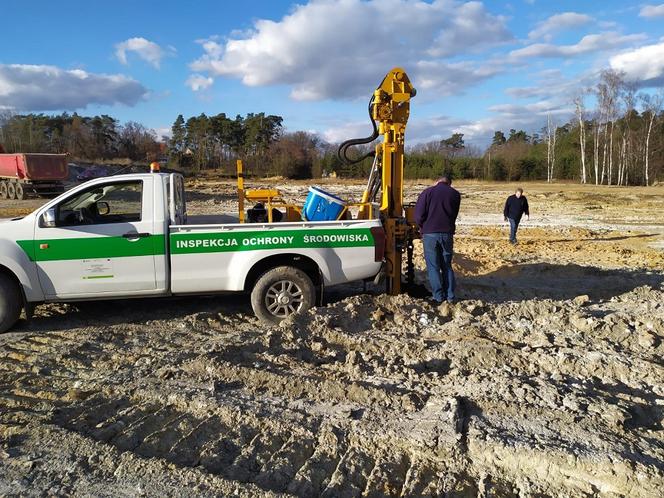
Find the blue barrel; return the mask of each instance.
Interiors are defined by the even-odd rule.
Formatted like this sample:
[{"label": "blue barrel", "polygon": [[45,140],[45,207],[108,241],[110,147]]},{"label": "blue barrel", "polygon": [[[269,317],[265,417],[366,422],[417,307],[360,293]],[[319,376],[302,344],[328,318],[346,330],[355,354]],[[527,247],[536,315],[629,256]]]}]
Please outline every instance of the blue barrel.
[{"label": "blue barrel", "polygon": [[302,212],[303,219],[307,221],[334,221],[338,219],[345,207],[345,201],[316,187],[309,187],[309,193],[305,201]]}]

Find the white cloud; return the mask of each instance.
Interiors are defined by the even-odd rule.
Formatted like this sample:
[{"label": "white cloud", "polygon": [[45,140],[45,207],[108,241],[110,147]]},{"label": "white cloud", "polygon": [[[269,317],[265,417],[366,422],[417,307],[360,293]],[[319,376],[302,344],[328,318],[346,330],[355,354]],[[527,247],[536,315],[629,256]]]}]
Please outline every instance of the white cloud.
[{"label": "white cloud", "polygon": [[551,100],[544,100],[524,105],[506,104],[493,106],[489,109],[495,114],[458,128],[458,132],[463,133],[469,143],[480,143],[484,144],[489,143],[495,132],[499,130],[506,133],[511,129],[522,129],[529,133],[538,132],[546,122],[546,116],[550,113],[560,125],[570,119],[573,113],[571,106]]},{"label": "white cloud", "polygon": [[590,23],[593,19],[589,15],[572,12],[566,12],[564,13],[556,14],[537,24],[537,26],[527,35],[531,39],[545,38],[548,41],[553,33],[567,29],[584,25]]},{"label": "white cloud", "polygon": [[471,122],[465,119],[440,115],[423,118],[414,118],[410,120],[407,132],[407,139],[409,144],[413,144],[424,143],[449,137],[456,132],[462,127],[467,125]]},{"label": "white cloud", "polygon": [[209,75],[236,78],[249,86],[286,85],[290,87],[292,98],[299,100],[319,100],[329,98],[352,98],[365,95],[391,67],[401,64],[415,81],[427,80],[423,89],[438,94],[450,94],[460,86],[444,72],[449,69],[461,75],[467,86],[485,79],[492,70],[467,63],[446,64],[443,59],[465,55],[514,39],[505,26],[505,18],[488,13],[481,3],[437,0],[430,3],[420,0],[313,0],[308,4],[295,7],[292,13],[278,21],[258,20],[250,32],[237,34],[221,44],[217,39],[200,40],[204,54],[190,65],[192,71]]},{"label": "white cloud", "polygon": [[163,136],[164,137],[168,139],[172,138],[172,127],[170,126],[166,126],[164,127],[160,127],[156,128],[153,130],[156,136],[159,141],[162,141]]},{"label": "white cloud", "polygon": [[431,99],[463,93],[470,86],[476,84],[497,74],[503,70],[498,64],[488,63],[482,66],[469,62],[448,63],[444,62],[420,61],[413,68],[412,76],[417,84],[418,97],[423,94]]},{"label": "white cloud", "polygon": [[[412,116],[408,123],[407,132],[407,141],[408,145],[413,145],[449,137],[459,127],[468,124],[469,120],[439,115],[438,116],[424,117]],[[367,119],[362,121],[346,122],[339,121],[329,128],[325,130],[320,134],[324,140],[330,143],[339,143],[348,139],[362,137],[370,136],[372,129],[367,115]]]},{"label": "white cloud", "polygon": [[510,87],[505,89],[506,94],[516,99],[528,99],[532,98],[549,99],[555,99],[559,102],[570,102],[578,92],[585,88],[589,88],[596,83],[599,71],[595,68],[588,68],[586,71],[571,78],[566,78],[559,69],[550,69],[541,71],[535,75],[535,83],[533,86],[521,87]]},{"label": "white cloud", "polygon": [[600,28],[604,30],[608,30],[617,29],[619,26],[618,22],[614,21],[608,21],[604,20],[602,21],[598,21],[597,24]]},{"label": "white cloud", "polygon": [[654,17],[660,17],[664,16],[664,4],[657,5],[646,5],[641,8],[639,15],[641,17],[653,18]]},{"label": "white cloud", "polygon": [[148,90],[137,81],[122,75],[93,74],[80,70],[65,70],[54,66],[40,65],[0,64],[0,108],[30,111],[72,110],[84,108],[92,104],[109,105],[121,104],[132,106],[147,97]]},{"label": "white cloud", "polygon": [[217,36],[213,36],[208,39],[200,39],[195,41],[202,46],[204,51],[209,57],[214,58],[218,58],[223,55],[224,47],[217,40],[220,38]]},{"label": "white cloud", "polygon": [[593,34],[584,36],[577,44],[571,45],[559,45],[544,43],[538,43],[527,46],[523,48],[511,51],[509,54],[510,59],[515,60],[538,57],[557,58],[573,57],[594,52],[609,50],[631,43],[644,40],[646,36],[642,34],[624,35],[614,32],[607,32],[600,34]]},{"label": "white cloud", "polygon": [[637,82],[642,86],[664,86],[664,42],[658,44],[642,46],[642,47],[613,56],[610,60],[610,64],[612,68],[618,71],[623,71],[627,80]]},{"label": "white cloud", "polygon": [[202,90],[206,89],[212,85],[214,81],[212,77],[208,77],[198,74],[191,74],[184,84],[192,89],[191,90],[196,92]]},{"label": "white cloud", "polygon": [[115,53],[118,60],[124,65],[128,65],[127,52],[134,52],[140,58],[147,62],[159,70],[161,61],[165,56],[174,54],[175,50],[172,46],[166,50],[162,49],[159,45],[144,38],[140,37],[133,37],[115,45],[116,51]]},{"label": "white cloud", "polygon": [[515,117],[522,115],[534,115],[532,114],[543,116],[549,113],[553,115],[566,113],[567,109],[558,103],[551,100],[543,100],[536,102],[522,105],[518,104],[501,104],[490,106],[487,110],[498,113],[504,116]]},{"label": "white cloud", "polygon": [[348,139],[369,136],[373,132],[367,115],[367,119],[362,121],[344,122],[340,122],[336,125],[323,131],[321,135],[324,140],[330,143],[339,143]]}]

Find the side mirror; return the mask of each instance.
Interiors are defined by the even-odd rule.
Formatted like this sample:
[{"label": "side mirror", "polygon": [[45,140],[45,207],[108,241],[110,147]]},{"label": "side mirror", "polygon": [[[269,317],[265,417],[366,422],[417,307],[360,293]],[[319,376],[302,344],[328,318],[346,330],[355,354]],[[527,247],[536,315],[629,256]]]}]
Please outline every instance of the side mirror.
[{"label": "side mirror", "polygon": [[42,227],[56,227],[56,208],[54,207],[46,210],[42,215],[41,219],[41,223]]},{"label": "side mirror", "polygon": [[97,212],[99,215],[104,216],[108,215],[110,212],[110,207],[107,201],[98,201],[96,204]]}]

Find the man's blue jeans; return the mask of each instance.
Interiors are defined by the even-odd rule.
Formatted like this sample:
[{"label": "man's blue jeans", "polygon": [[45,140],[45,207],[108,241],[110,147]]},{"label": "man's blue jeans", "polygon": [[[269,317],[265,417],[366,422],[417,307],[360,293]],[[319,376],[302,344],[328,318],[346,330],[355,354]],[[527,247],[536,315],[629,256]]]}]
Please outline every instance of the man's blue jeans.
[{"label": "man's blue jeans", "polygon": [[516,243],[516,235],[519,223],[519,221],[511,218],[508,218],[508,219],[510,226],[510,242],[515,243]]},{"label": "man's blue jeans", "polygon": [[424,255],[427,267],[428,277],[432,290],[433,298],[437,301],[441,302],[446,300],[451,301],[455,299],[454,291],[455,289],[455,276],[452,268],[453,246],[453,234],[449,233],[424,233],[423,238]]}]

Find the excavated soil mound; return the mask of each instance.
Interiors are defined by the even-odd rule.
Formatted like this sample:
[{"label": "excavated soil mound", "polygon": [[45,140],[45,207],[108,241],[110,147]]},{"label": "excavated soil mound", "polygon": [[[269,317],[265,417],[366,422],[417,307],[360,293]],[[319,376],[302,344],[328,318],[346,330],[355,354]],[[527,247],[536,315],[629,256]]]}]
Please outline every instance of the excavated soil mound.
[{"label": "excavated soil mound", "polygon": [[[106,311],[97,303],[72,313],[67,330],[52,330],[62,307],[36,320],[38,329],[4,345],[0,354],[0,493],[11,495],[51,493],[107,495],[232,494],[259,496],[282,493],[298,496],[473,496],[592,495],[655,496],[664,481],[663,410],[664,294],[659,276],[660,287],[644,285],[606,299],[536,299],[498,303],[475,299],[437,309],[420,299],[365,294],[345,298],[269,329],[243,313],[244,303],[231,301],[232,314],[221,304],[173,301],[185,316],[165,316],[145,321],[149,313],[135,302],[123,303],[123,322],[102,326]],[[197,306],[215,311],[195,311]]]},{"label": "excavated soil mound", "polygon": [[[0,335],[0,496],[295,496],[299,497],[422,496],[660,496],[664,481],[664,279],[662,253],[651,242],[662,234],[656,230],[631,231],[623,226],[574,226],[574,222],[522,228],[516,248],[507,243],[505,227],[477,218],[474,223],[460,224],[455,255],[460,303],[435,307],[419,297],[382,295],[376,287],[355,284],[329,289],[327,304],[271,328],[254,319],[246,296],[40,305],[32,322],[22,321],[14,332]],[[608,197],[544,192],[551,214],[559,208],[555,197],[576,205],[598,205],[617,217]],[[479,187],[467,189],[466,206],[486,206],[489,198]],[[416,284],[426,285],[421,245],[415,245]],[[225,200],[204,193],[194,209]]]}]

